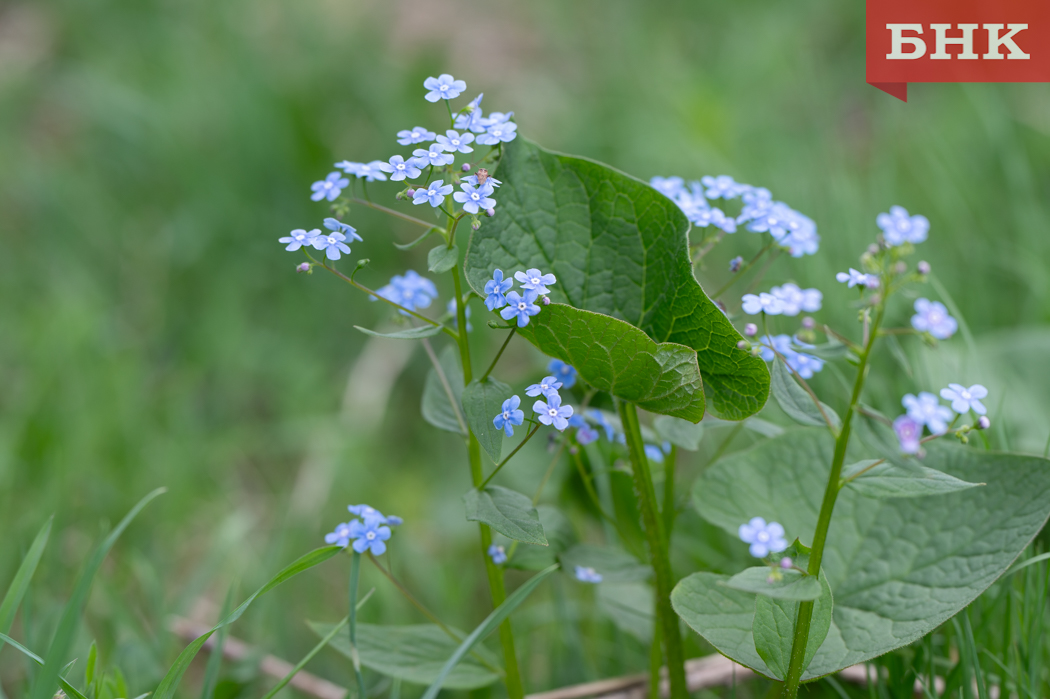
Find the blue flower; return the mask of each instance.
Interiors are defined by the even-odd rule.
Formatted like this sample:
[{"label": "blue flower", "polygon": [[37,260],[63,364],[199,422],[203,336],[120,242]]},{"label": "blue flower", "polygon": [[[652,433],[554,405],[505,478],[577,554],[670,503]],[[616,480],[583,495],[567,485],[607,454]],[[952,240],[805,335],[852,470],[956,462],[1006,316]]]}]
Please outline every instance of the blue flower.
[{"label": "blue flower", "polygon": [[533,406],[533,410],[538,414],[538,420],[545,425],[553,425],[557,430],[562,431],[568,427],[568,418],[572,416],[574,409],[570,406],[561,406],[561,397],[556,393],[552,393],[545,396],[547,402],[540,401],[536,401]]},{"label": "blue flower", "polygon": [[468,145],[475,140],[474,135],[468,132],[461,134],[459,132],[449,129],[444,136],[437,136],[437,143],[450,153],[458,152],[463,153],[468,153],[473,152],[473,148]]},{"label": "blue flower", "polygon": [[792,283],[787,283],[779,287],[773,287],[769,293],[781,302],[783,315],[790,316],[795,316],[802,312],[815,312],[821,310],[822,300],[822,292],[815,288],[803,290],[797,285]]},{"label": "blue flower", "polygon": [[576,381],[577,375],[575,368],[558,359],[552,359],[548,365],[548,372],[563,382],[563,387],[567,389],[573,387]]},{"label": "blue flower", "polygon": [[394,516],[386,516],[376,509],[366,504],[361,504],[357,505],[349,505],[347,508],[350,513],[362,517],[377,517],[385,524],[396,526],[403,523],[402,518]]},{"label": "blue flower", "polygon": [[823,359],[810,355],[792,350],[789,354],[785,355],[787,360],[787,364],[804,379],[812,378],[813,374],[821,371],[825,363]]},{"label": "blue flower", "polygon": [[385,525],[385,517],[374,515],[365,515],[363,521],[355,520],[350,523],[350,535],[355,538],[351,547],[358,553],[363,553],[370,550],[376,556],[382,555],[387,549],[385,541],[390,539],[391,531],[389,527]]},{"label": "blue flower", "polygon": [[524,327],[528,325],[530,316],[538,314],[541,310],[539,306],[535,304],[538,295],[532,291],[526,291],[523,297],[516,291],[510,291],[506,296],[507,306],[500,311],[501,316],[506,320],[517,317],[517,321],[518,327]]},{"label": "blue flower", "polygon": [[587,425],[585,418],[581,415],[575,412],[568,420],[569,427],[576,428],[578,429]]},{"label": "blue flower", "polygon": [[485,285],[484,290],[487,295],[485,301],[486,307],[491,311],[498,308],[502,308],[508,303],[505,294],[513,287],[513,281],[508,279],[505,281],[503,272],[499,269],[494,269],[493,276]]},{"label": "blue flower", "polygon": [[507,562],[508,557],[504,547],[496,544],[491,544],[487,552],[493,563],[497,565],[501,565]]},{"label": "blue flower", "polygon": [[902,399],[902,405],[906,408],[908,416],[917,422],[927,426],[932,434],[940,434],[946,432],[948,428],[947,421],[953,417],[952,411],[946,407],[941,405],[936,395],[928,392],[920,392],[918,396],[908,393]]},{"label": "blue flower", "polygon": [[546,396],[556,392],[564,385],[553,376],[547,376],[538,383],[529,386],[526,390],[526,395],[530,397],[535,397],[541,395]]},{"label": "blue flower", "polygon": [[742,309],[746,314],[753,315],[761,313],[765,313],[769,315],[778,315],[783,313],[784,309],[783,301],[769,293],[763,293],[758,295],[750,294],[745,294],[742,298]]},{"label": "blue flower", "polygon": [[514,112],[509,112],[505,113],[499,112],[491,112],[485,120],[485,127],[489,127],[506,123],[510,121],[514,114]]},{"label": "blue flower", "polygon": [[329,217],[324,219],[323,225],[330,230],[344,234],[352,240],[361,241],[363,240],[356,232],[355,228],[332,217]]},{"label": "blue flower", "polygon": [[895,433],[898,438],[901,450],[904,454],[918,454],[921,449],[922,424],[906,414],[896,418],[893,423],[893,428]]},{"label": "blue flower", "polygon": [[577,442],[581,445],[589,444],[595,441],[599,438],[599,434],[597,430],[587,424],[577,429],[576,438]]},{"label": "blue flower", "polygon": [[343,242],[346,238],[342,233],[336,232],[326,235],[319,235],[313,238],[311,243],[315,249],[324,251],[328,259],[335,261],[340,259],[342,253],[349,254],[352,250]]},{"label": "blue flower", "polygon": [[[484,181],[484,185],[490,185],[495,188],[497,188],[503,183],[500,181],[488,175]],[[479,184],[477,175],[471,175],[462,179],[476,188]]]},{"label": "blue flower", "polygon": [[428,130],[423,127],[417,126],[412,129],[399,131],[397,135],[399,145],[410,145],[433,141],[435,138],[435,133]]},{"label": "blue flower", "polygon": [[644,447],[644,451],[647,458],[656,463],[662,463],[664,460],[664,453],[657,445],[647,444]]},{"label": "blue flower", "polygon": [[816,231],[816,224],[809,218],[797,212],[792,212],[794,216],[789,228],[789,232],[779,242],[781,247],[786,248],[792,257],[798,258],[808,254],[812,255],[818,251],[820,238]]},{"label": "blue flower", "polygon": [[784,357],[788,366],[798,373],[801,377],[807,379],[812,377],[814,373],[821,371],[825,363],[823,359],[794,350],[793,344],[803,348],[811,348],[812,346],[801,342],[785,334],[774,336],[764,336],[758,339],[762,346],[760,350],[762,358],[766,361],[772,361],[775,357],[774,349]]},{"label": "blue flower", "polygon": [[443,185],[443,180],[437,180],[429,184],[426,188],[421,187],[415,190],[413,197],[413,204],[418,205],[429,203],[432,207],[436,208],[440,206],[444,203],[445,197],[453,191],[453,185]]},{"label": "blue flower", "polygon": [[496,123],[488,126],[486,132],[477,136],[477,143],[484,145],[495,145],[501,142],[509,142],[514,140],[517,136],[516,132],[517,126],[514,122]]},{"label": "blue flower", "polygon": [[429,307],[433,299],[439,297],[436,287],[432,281],[420,275],[413,270],[408,270],[404,276],[395,275],[386,286],[379,288],[376,293],[383,298],[398,304],[411,311]]},{"label": "blue flower", "polygon": [[841,283],[847,283],[849,289],[858,286],[863,286],[869,288],[877,288],[880,282],[876,275],[862,273],[853,268],[849,268],[849,273],[841,272],[836,274],[836,280]]},{"label": "blue flower", "polygon": [[334,167],[344,170],[348,174],[358,177],[363,177],[363,172],[368,166],[363,163],[355,162],[345,160],[340,162],[335,163]]},{"label": "blue flower", "polygon": [[487,128],[480,105],[483,98],[483,92],[469,103],[465,109],[464,113],[457,116],[454,123],[455,129],[468,130],[477,133],[483,133]]},{"label": "blue flower", "polygon": [[532,268],[524,272],[520,271],[515,273],[515,279],[521,284],[524,289],[536,292],[539,295],[548,295],[550,292],[546,285],[552,285],[557,282],[554,274],[544,274],[538,269]]},{"label": "blue flower", "polygon": [[519,409],[520,404],[520,400],[519,396],[515,395],[503,402],[501,412],[493,418],[493,423],[496,428],[504,430],[505,435],[509,437],[513,435],[513,426],[519,426],[523,424],[524,418],[524,412]]},{"label": "blue flower", "polygon": [[940,302],[932,302],[925,298],[919,298],[913,303],[916,314],[912,316],[911,321],[913,328],[921,332],[928,332],[935,338],[943,340],[951,337],[958,328],[958,322],[948,314],[946,307]]},{"label": "blue flower", "polygon": [[427,164],[438,167],[454,163],[455,158],[454,154],[446,153],[441,145],[437,143],[433,143],[426,149],[416,149],[413,153],[417,158],[416,160],[417,164],[427,165]]},{"label": "blue flower", "polygon": [[586,583],[597,584],[602,582],[603,578],[601,574],[597,572],[594,568],[577,565],[574,570],[574,574],[577,580]]},{"label": "blue flower", "polygon": [[480,209],[486,209],[494,208],[496,204],[495,200],[490,198],[494,190],[491,184],[487,183],[477,188],[467,183],[461,183],[462,192],[454,192],[453,197],[455,201],[463,204],[463,210],[472,214],[477,214]]},{"label": "blue flower", "polygon": [[610,442],[614,440],[615,430],[610,422],[606,418],[603,412],[597,409],[589,409],[587,414],[598,426],[604,429],[607,438]]},{"label": "blue flower", "polygon": [[[741,195],[744,205],[737,219],[738,224],[750,221],[757,221],[764,218],[765,214],[771,209],[774,204],[771,193],[768,189],[753,187]],[[749,230],[753,230],[749,225]]]},{"label": "blue flower", "polygon": [[976,384],[968,388],[952,382],[949,387],[941,390],[941,397],[952,402],[952,408],[956,413],[963,414],[971,410],[980,415],[985,415],[987,411],[980,399],[987,398],[988,392],[984,385]]},{"label": "blue flower", "polygon": [[341,173],[337,172],[332,172],[323,180],[315,182],[311,185],[311,189],[314,193],[310,196],[313,201],[319,201],[323,199],[330,201],[334,201],[341,193],[342,189],[349,185],[349,179],[343,177]]},{"label": "blue flower", "polygon": [[650,181],[650,186],[667,197],[673,200],[681,193],[685,192],[685,190],[683,178],[675,176],[667,177],[653,176]]},{"label": "blue flower", "polygon": [[718,199],[720,198],[725,200],[734,199],[738,197],[751,189],[750,185],[742,184],[735,182],[731,176],[725,175],[718,176],[705,176],[701,178],[702,184],[707,188],[705,194],[708,199]]},{"label": "blue flower", "polygon": [[[451,298],[446,306],[447,312],[451,314],[451,325],[454,330],[458,330],[458,321],[456,303],[455,298]],[[473,328],[470,322],[471,314],[471,309],[469,305],[466,305],[464,311],[466,322],[467,331],[471,332]]]},{"label": "blue flower", "polygon": [[763,517],[754,517],[747,523],[740,526],[738,532],[740,539],[745,543],[751,544],[749,550],[752,556],[759,558],[763,558],[771,553],[777,553],[784,550],[788,547],[788,543],[784,536],[785,532],[783,527],[778,522],[767,522]]},{"label": "blue flower", "polygon": [[877,225],[883,232],[886,244],[892,247],[901,245],[906,242],[917,244],[926,241],[930,223],[926,217],[919,215],[910,216],[907,210],[899,206],[892,206],[889,213],[882,213],[877,216]]},{"label": "blue flower", "polygon": [[321,233],[320,229],[314,229],[308,232],[303,229],[293,229],[288,236],[279,238],[279,242],[287,245],[286,251],[295,251],[306,245],[312,245],[314,238]]},{"label": "blue flower", "polygon": [[380,163],[378,167],[385,172],[392,173],[389,178],[393,181],[399,181],[407,179],[414,179],[420,176],[421,172],[415,159],[410,159],[407,161],[400,155],[396,155],[391,157],[387,163]]},{"label": "blue flower", "polygon": [[336,525],[333,532],[326,534],[324,539],[327,544],[334,544],[344,548],[349,545],[351,537],[351,527],[350,523],[341,523]]},{"label": "blue flower", "polygon": [[424,86],[429,92],[425,96],[426,100],[433,103],[443,99],[448,100],[458,97],[462,92],[466,90],[466,83],[462,80],[455,80],[452,75],[446,74],[441,74],[438,78],[428,77],[424,82]]}]

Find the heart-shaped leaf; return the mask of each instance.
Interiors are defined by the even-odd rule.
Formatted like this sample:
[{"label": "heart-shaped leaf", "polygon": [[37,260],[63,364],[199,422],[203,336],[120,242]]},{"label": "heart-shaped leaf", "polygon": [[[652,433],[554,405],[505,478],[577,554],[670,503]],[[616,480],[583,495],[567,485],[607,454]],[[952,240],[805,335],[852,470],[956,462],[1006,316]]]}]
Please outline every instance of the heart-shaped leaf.
[{"label": "heart-shaped leaf", "polygon": [[759,566],[746,569],[730,578],[725,583],[727,587],[779,599],[799,601],[817,599],[821,593],[821,587],[816,577],[793,570],[782,571],[777,578],[772,577],[770,567]]},{"label": "heart-shaped leaf", "polygon": [[[688,248],[689,221],[674,203],[644,183],[598,162],[549,152],[520,137],[507,145],[497,173],[502,180],[497,214],[472,235],[464,264],[470,286],[479,294],[497,267],[508,274],[533,267],[557,274],[558,282],[552,288],[551,300],[628,322],[659,343],[676,343],[694,349],[712,413],[736,421],[759,411],[768,396],[769,375],[761,359],[736,346],[742,338],[726,317],[705,294],[693,275]],[[576,366],[583,378],[594,384],[584,367]],[[581,323],[591,322],[591,317],[581,314],[574,318]],[[534,322],[554,306],[544,308]]]},{"label": "heart-shaped leaf", "polygon": [[473,380],[463,389],[462,404],[466,421],[482,448],[487,452],[494,462],[498,462],[500,458],[504,431],[495,427],[493,420],[501,412],[503,402],[512,396],[512,391],[510,386],[494,379],[488,378],[483,381]]},{"label": "heart-shaped leaf", "polygon": [[504,487],[489,485],[481,492],[476,489],[470,491],[463,496],[469,521],[481,521],[511,539],[531,544],[548,545],[537,511],[528,497],[522,494]]},{"label": "heart-shaped leaf", "polygon": [[450,248],[443,244],[429,250],[428,256],[428,268],[430,272],[439,273],[443,273],[448,271],[454,267],[458,261],[459,252],[458,246],[454,245]]},{"label": "heart-shaped leaf", "polygon": [[[773,598],[759,595],[755,602],[755,614],[752,629],[756,651],[777,678],[784,679],[788,671],[799,605],[798,601]],[[819,596],[814,605],[803,667],[807,667],[828,635],[832,623],[833,605],[833,596],[826,578],[822,573],[818,584]]]}]

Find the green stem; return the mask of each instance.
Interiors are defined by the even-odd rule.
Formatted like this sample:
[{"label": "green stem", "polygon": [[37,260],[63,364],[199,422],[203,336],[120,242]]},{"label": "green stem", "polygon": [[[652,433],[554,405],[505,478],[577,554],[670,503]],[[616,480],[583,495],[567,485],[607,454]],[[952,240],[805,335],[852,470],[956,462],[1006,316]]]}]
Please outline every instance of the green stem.
[{"label": "green stem", "polygon": [[374,203],[369,200],[362,199],[354,197],[353,201],[359,203],[375,210],[380,211],[389,215],[425,228],[433,228],[444,234],[446,230],[432,224],[390,208]]},{"label": "green stem", "polygon": [[735,273],[731,279],[713,294],[709,298],[716,299],[727,290],[737,281],[742,278],[745,273],[773,246],[774,241],[770,241],[767,245],[762,248],[751,260],[746,263]]},{"label": "green stem", "polygon": [[478,486],[478,490],[483,489],[497,474],[508,461],[535,435],[538,430],[540,425],[536,424],[533,428],[520,443],[516,446],[512,452],[499,463],[489,476],[484,479],[480,486]]},{"label": "green stem", "polygon": [[367,695],[356,645],[356,627],[357,599],[361,554],[355,550],[352,555],[352,559],[349,592],[349,636],[352,659],[358,687],[358,699],[365,699]]},{"label": "green stem", "polygon": [[518,326],[514,326],[511,330],[500,349],[483,376],[480,381],[484,382],[488,377],[496,365],[510,341],[516,332]]},{"label": "green stem", "polygon": [[684,668],[684,654],[678,620],[669,600],[674,583],[668,554],[667,539],[657,507],[657,500],[642,437],[636,408],[632,403],[620,402],[619,410],[630,454],[635,485],[639,495],[639,502],[652,565],[656,579],[656,607],[670,682],[670,699],[688,699],[688,693]]},{"label": "green stem", "polygon": [[666,457],[664,465],[664,498],[662,512],[667,545],[670,549],[670,539],[676,515],[675,490],[675,470],[677,450],[677,446],[672,446],[670,454]]},{"label": "green stem", "polygon": [[[833,459],[819,515],[808,565],[807,573],[814,576],[819,575],[829,527],[836,500],[841,487],[841,473],[851,432],[851,422],[865,382],[869,359],[885,310],[884,301],[878,308],[877,316],[867,335],[864,349],[860,357],[857,374],[848,409],[843,419],[842,427],[836,439]],[[789,666],[781,699],[795,699],[805,666],[805,653],[809,638],[814,606],[814,601],[800,602],[795,628]]]}]

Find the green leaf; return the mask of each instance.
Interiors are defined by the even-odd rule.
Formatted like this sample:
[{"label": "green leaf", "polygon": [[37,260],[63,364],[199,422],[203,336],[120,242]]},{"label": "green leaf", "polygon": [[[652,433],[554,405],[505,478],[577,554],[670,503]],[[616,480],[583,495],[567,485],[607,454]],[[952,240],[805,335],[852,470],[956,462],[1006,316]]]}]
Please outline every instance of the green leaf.
[{"label": "green leaf", "polygon": [[642,331],[623,321],[612,317],[578,309],[562,304],[551,304],[531,319],[530,324],[517,332],[545,353],[571,364],[588,383],[597,388],[652,412],[670,415],[698,422],[704,415],[704,393],[695,351],[685,346],[672,343],[657,343]]},{"label": "green leaf", "polygon": [[165,492],[167,488],[158,488],[148,494],[139,501],[95,550],[79,575],[72,594],[65,606],[44,660],[43,667],[37,676],[32,688],[31,699],[51,699],[59,682],[59,675],[74,641],[82,612],[94,578],[108,553],[119,537],[131,522],[148,503]]},{"label": "green leaf", "polygon": [[456,666],[474,647],[497,628],[532,592],[543,580],[558,569],[558,565],[554,565],[536,574],[518,588],[477,627],[460,645],[442,668],[438,676],[428,688],[421,699],[434,699],[446,681],[447,677]]},{"label": "green leaf", "polygon": [[474,434],[482,448],[487,452],[494,462],[499,462],[504,432],[493,425],[493,418],[500,414],[503,402],[512,396],[512,390],[510,386],[489,377],[486,381],[473,380],[463,389],[462,402],[465,418],[470,429]]},{"label": "green leaf", "polygon": [[[429,370],[425,381],[421,404],[421,412],[426,421],[437,428],[466,436],[465,427],[457,416],[461,414],[461,399],[464,381],[457,347],[449,345],[440,352],[438,363],[442,368],[448,387],[448,391],[440,377],[433,367]],[[451,403],[448,394],[450,390],[456,404]]]},{"label": "green leaf", "polygon": [[93,640],[89,648],[85,669],[85,683],[89,685],[94,681],[97,658],[97,643]]},{"label": "green leaf", "polygon": [[[793,642],[799,605],[798,601],[758,596],[756,600],[753,633],[756,651],[777,679],[783,680],[787,674]],[[826,578],[822,573],[819,583],[813,577],[808,578],[817,584],[819,595],[814,605],[809,637],[807,643],[803,669],[808,666],[827,637],[831,626],[833,611],[833,595]]]},{"label": "green leaf", "polygon": [[647,644],[652,642],[654,625],[654,593],[650,586],[641,582],[632,582],[622,583],[608,582],[604,580],[597,587],[596,597],[599,609],[612,620],[616,627]]},{"label": "green leaf", "polygon": [[694,424],[684,420],[664,415],[660,415],[653,420],[653,427],[662,440],[666,440],[677,446],[690,451],[697,451],[701,442],[705,428],[703,424]]},{"label": "green leaf", "polygon": [[424,241],[432,233],[439,230],[437,227],[431,227],[418,238],[406,244],[393,243],[394,247],[400,250],[409,250],[415,247]]},{"label": "green leaf", "polygon": [[355,325],[354,328],[367,335],[384,338],[395,339],[420,339],[430,337],[439,334],[442,330],[444,326],[438,325],[428,325],[406,329],[389,333],[380,333],[364,327]]},{"label": "green leaf", "polygon": [[490,485],[480,492],[474,488],[463,496],[466,512],[467,520],[484,522],[498,532],[514,540],[531,544],[548,545],[536,510],[530,498],[522,494],[504,487]]},{"label": "green leaf", "polygon": [[536,507],[543,533],[548,542],[547,546],[522,544],[518,547],[506,567],[527,570],[541,570],[558,562],[559,555],[576,543],[576,536],[569,520],[561,511],[551,505],[540,505]]},{"label": "green leaf", "polygon": [[878,460],[864,460],[843,468],[843,479],[847,480],[855,473],[868,469],[863,474],[848,482],[848,486],[858,493],[870,498],[909,498],[948,493],[975,487],[984,484],[967,482],[953,476],[917,463],[902,465],[887,462],[877,463]]},{"label": "green leaf", "polygon": [[[36,654],[31,651],[20,643],[3,633],[0,633],[0,645],[7,643],[21,652],[39,665],[44,666],[44,660]],[[58,684],[66,694],[77,699],[87,699],[84,694],[67,682],[60,674],[58,678]],[[68,670],[72,664],[72,662],[63,667],[63,671]]]},{"label": "green leaf", "polygon": [[795,570],[779,571],[779,579],[771,579],[772,569],[766,565],[746,569],[730,578],[724,583],[730,588],[778,599],[800,601],[817,599],[821,593],[821,587],[818,579]]},{"label": "green leaf", "polygon": [[[1050,514],[1050,461],[1036,457],[982,451],[948,443],[930,442],[923,465],[971,483],[983,482],[987,485],[929,497],[880,499],[866,498],[846,487],[838,496],[822,564],[835,598],[832,630],[803,677],[808,680],[860,663],[916,640],[957,613],[1000,577],[1040,530]],[[703,474],[694,487],[693,500],[702,517],[736,536],[739,525],[756,515],[782,523],[789,537],[811,542],[832,457],[833,441],[827,431],[797,428],[753,448],[724,458]],[[744,593],[721,586],[700,596],[677,592],[676,608],[686,621],[721,652],[751,668],[757,656],[742,649],[741,625],[749,631],[751,621],[741,622],[736,604]],[[846,455],[854,461],[865,457],[863,445],[854,445]]]},{"label": "green leaf", "polygon": [[800,352],[826,359],[834,359],[846,356],[850,351],[848,346],[833,337],[829,337],[828,342],[820,345],[803,347],[797,345],[793,345],[793,349]]},{"label": "green leaf", "polygon": [[[416,684],[429,685],[437,680],[445,663],[460,645],[435,624],[392,626],[358,623],[356,628],[358,656],[362,665],[382,674]],[[498,667],[498,661],[482,645],[473,649],[488,666],[472,656],[466,657],[447,674],[444,681],[444,688],[467,690],[480,688],[498,681],[501,677],[491,668]],[[348,638],[345,634],[339,634],[330,641],[331,647],[348,658],[353,658]],[[308,622],[309,626],[318,636],[327,637],[336,625]]]},{"label": "green leaf", "polygon": [[327,546],[312,551],[298,558],[278,573],[249,597],[229,615],[209,630],[190,643],[179,655],[152,695],[153,699],[172,699],[183,675],[198,652],[214,632],[234,622],[241,617],[254,600],[291,578],[339,554],[343,549],[338,546]]},{"label": "green leaf", "polygon": [[434,273],[443,273],[452,269],[458,263],[459,251],[458,246],[454,245],[450,248],[442,244],[428,251],[428,270]]},{"label": "green leaf", "polygon": [[566,551],[559,558],[563,567],[569,574],[573,574],[575,567],[579,566],[592,568],[603,577],[603,582],[620,583],[646,581],[652,574],[652,569],[647,565],[639,563],[638,559],[619,549],[608,547],[585,544],[579,544]]},{"label": "green leaf", "polygon": [[[552,288],[552,300],[582,310],[565,314],[577,325],[589,323],[586,310],[620,319],[641,330],[657,343],[676,343],[694,349],[712,413],[735,421],[758,412],[768,396],[769,376],[762,360],[736,346],[742,338],[726,317],[704,293],[693,275],[688,249],[689,222],[675,204],[644,183],[595,161],[549,152],[520,137],[505,146],[498,174],[503,183],[499,193],[501,214],[474,232],[464,261],[468,281],[479,294],[495,267],[510,272],[536,267],[556,273],[559,282]],[[590,366],[575,365],[583,379],[597,387]],[[557,304],[553,304],[531,319],[533,323],[547,315]],[[577,344],[587,341],[581,331]]]},{"label": "green leaf", "polygon": [[835,411],[823,403],[820,404],[824,412],[823,416],[812,398],[795,380],[790,371],[779,357],[774,357],[771,380],[772,392],[781,409],[791,418],[802,425],[826,427],[829,423],[824,419],[825,414],[837,432],[841,428],[841,421]]},{"label": "green leaf", "polygon": [[37,534],[13,579],[0,605],[0,634],[9,632],[18,608],[26,592],[48,542],[54,516],[51,516]]}]

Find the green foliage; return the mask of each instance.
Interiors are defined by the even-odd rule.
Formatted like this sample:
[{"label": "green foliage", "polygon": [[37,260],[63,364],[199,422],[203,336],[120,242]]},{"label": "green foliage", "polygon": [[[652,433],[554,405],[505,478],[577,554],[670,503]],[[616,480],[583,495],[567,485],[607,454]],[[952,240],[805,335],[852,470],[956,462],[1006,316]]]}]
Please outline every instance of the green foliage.
[{"label": "green foliage", "polygon": [[[421,411],[425,421],[442,430],[466,435],[466,428],[462,420],[462,395],[464,388],[463,372],[458,352],[454,346],[450,345],[443,349],[439,356],[439,361],[444,377],[444,381],[433,366],[427,373],[422,396]],[[452,400],[448,397],[451,391]]]},{"label": "green foliage", "polygon": [[[762,595],[772,598],[797,601],[816,600],[821,594],[821,586],[816,578],[795,570],[786,570],[775,573],[769,566],[756,566],[744,570],[725,581],[725,585],[733,589]],[[770,579],[772,574],[779,577]]]},{"label": "green foliage", "polygon": [[0,605],[0,633],[6,634],[10,629],[17,611],[25,595],[48,542],[53,521],[53,515],[45,523],[36,536],[10,584],[6,593]]},{"label": "green foliage", "polygon": [[652,643],[654,627],[654,595],[652,587],[643,582],[611,582],[604,580],[597,587],[596,597],[599,609],[622,631],[633,636],[643,643]]},{"label": "green foliage", "polygon": [[[694,277],[688,251],[688,222],[676,205],[644,183],[595,161],[557,154],[519,138],[506,146],[497,175],[505,182],[500,189],[500,214],[473,234],[464,265],[469,283],[479,294],[495,267],[509,272],[534,266],[553,271],[559,279],[551,300],[572,305],[562,308],[553,332],[556,337],[527,335],[546,353],[552,344],[567,347],[578,342],[578,354],[613,325],[605,321],[598,329],[589,326],[600,321],[586,311],[620,319],[644,331],[654,342],[682,344],[697,352],[697,362],[715,415],[739,420],[758,411],[766,401],[770,378],[762,360],[735,346],[742,338],[723,313],[708,299]],[[573,362],[584,378],[594,385],[593,369]],[[554,304],[533,318],[533,323],[553,312]],[[598,343],[596,352],[607,352],[606,346]]]},{"label": "green foliage", "polygon": [[355,325],[354,328],[367,335],[384,338],[393,339],[407,339],[412,340],[421,339],[434,336],[442,332],[443,326],[439,325],[425,325],[408,329],[396,331],[388,333],[380,333],[364,327]]},{"label": "green foliage", "polygon": [[576,543],[577,538],[570,521],[559,509],[550,505],[540,505],[536,508],[544,536],[548,542],[547,546],[522,544],[517,547],[512,557],[505,566],[526,570],[541,570],[557,563],[559,555]]},{"label": "green foliage", "polygon": [[690,451],[698,451],[705,429],[703,424],[695,424],[666,415],[658,415],[653,422],[653,427],[661,439],[668,441],[677,446]]},{"label": "green foliage", "polygon": [[457,265],[459,254],[459,248],[455,244],[451,247],[442,244],[432,248],[428,254],[428,268],[430,272],[437,274],[442,274],[449,271]]},{"label": "green foliage", "polygon": [[[848,481],[848,487],[867,497],[878,498],[896,498],[919,497],[953,492],[983,485],[979,483],[969,483],[944,472],[933,469],[909,460],[899,464],[885,462],[876,464],[876,460],[864,460],[843,468],[843,480]],[[864,473],[850,480],[852,475],[866,469]]]},{"label": "green foliage", "polygon": [[482,381],[476,379],[470,382],[463,390],[461,401],[467,425],[474,434],[481,446],[495,463],[500,460],[504,431],[495,427],[492,419],[501,413],[503,402],[512,396],[512,388],[504,383],[490,377]]},{"label": "green foliage", "polygon": [[836,430],[841,429],[841,420],[834,410],[821,401],[819,409],[813,399],[796,380],[779,356],[772,361],[773,367],[771,373],[771,391],[781,409],[792,419],[799,424],[811,426],[831,426]]},{"label": "green foliage", "polygon": [[639,563],[638,559],[623,551],[609,546],[599,546],[587,544],[578,544],[564,552],[560,557],[561,565],[571,575],[576,566],[592,568],[603,577],[603,582],[624,583],[645,581],[652,576],[652,570],[650,566]]},{"label": "green foliage", "polygon": [[[800,601],[759,595],[755,599],[755,610],[752,630],[756,651],[776,678],[784,679],[787,674]],[[808,641],[806,647],[804,666],[808,666],[828,635],[832,623],[833,599],[831,589],[825,576],[821,574],[818,586],[818,597],[814,605]]]},{"label": "green foliage", "polygon": [[514,540],[529,544],[548,545],[538,514],[529,497],[504,487],[490,485],[480,491],[474,489],[462,496],[466,509],[466,516],[469,521],[479,521],[488,525],[498,532]]}]

